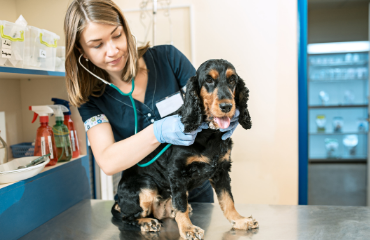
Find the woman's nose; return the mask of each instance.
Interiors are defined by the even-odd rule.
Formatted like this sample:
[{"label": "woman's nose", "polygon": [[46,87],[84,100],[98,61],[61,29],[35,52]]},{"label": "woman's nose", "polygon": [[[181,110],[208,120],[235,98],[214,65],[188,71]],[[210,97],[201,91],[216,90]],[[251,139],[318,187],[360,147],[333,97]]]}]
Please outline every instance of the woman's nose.
[{"label": "woman's nose", "polygon": [[113,42],[114,41],[109,41],[107,45],[107,55],[110,56],[115,56],[119,51],[119,50]]}]

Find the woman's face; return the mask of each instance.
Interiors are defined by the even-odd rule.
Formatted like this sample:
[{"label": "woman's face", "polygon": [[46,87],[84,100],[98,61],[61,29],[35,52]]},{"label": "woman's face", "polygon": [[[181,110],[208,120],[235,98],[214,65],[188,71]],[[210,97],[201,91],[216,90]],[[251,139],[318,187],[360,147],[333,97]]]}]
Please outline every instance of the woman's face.
[{"label": "woman's face", "polygon": [[[90,22],[85,28],[81,35],[80,41],[83,51],[83,57],[88,59],[95,65],[100,68],[106,70],[110,74],[122,71],[126,64],[128,55],[127,43],[127,39],[123,30],[123,26],[116,26]],[[81,61],[85,61],[82,58]]]}]

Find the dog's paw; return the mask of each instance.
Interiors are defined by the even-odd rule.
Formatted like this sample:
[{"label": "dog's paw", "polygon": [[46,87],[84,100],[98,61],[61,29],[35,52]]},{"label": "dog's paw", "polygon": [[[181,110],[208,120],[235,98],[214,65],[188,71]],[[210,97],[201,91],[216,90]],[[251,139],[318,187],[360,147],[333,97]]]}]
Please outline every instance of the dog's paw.
[{"label": "dog's paw", "polygon": [[181,237],[188,240],[199,240],[203,239],[204,235],[204,230],[194,225],[189,225],[191,226],[185,227],[187,228],[180,232]]},{"label": "dog's paw", "polygon": [[246,230],[259,228],[259,225],[257,221],[251,216],[247,218],[243,218],[236,220],[231,221],[233,225],[232,229],[237,229]]},{"label": "dog's paw", "polygon": [[141,231],[146,232],[156,232],[160,231],[161,225],[161,224],[157,219],[149,218],[141,218],[143,219],[138,219],[138,224],[140,225]]},{"label": "dog's paw", "polygon": [[158,232],[146,232],[142,231],[141,233],[142,237],[146,240],[159,240],[160,238],[160,233]]}]

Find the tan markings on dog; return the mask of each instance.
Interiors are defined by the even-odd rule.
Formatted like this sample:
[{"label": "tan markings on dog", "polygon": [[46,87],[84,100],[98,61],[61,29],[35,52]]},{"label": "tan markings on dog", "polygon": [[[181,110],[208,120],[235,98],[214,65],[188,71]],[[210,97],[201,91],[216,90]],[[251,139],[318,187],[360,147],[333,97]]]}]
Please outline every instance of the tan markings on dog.
[{"label": "tan markings on dog", "polygon": [[142,189],[140,193],[139,194],[140,206],[143,210],[142,214],[141,212],[141,217],[145,217],[151,214],[152,210],[153,203],[157,198],[158,193],[157,192],[156,190],[148,189]]},{"label": "tan markings on dog", "polygon": [[220,99],[216,98],[218,104],[223,103],[229,103],[233,104],[233,100],[231,99],[224,99],[218,100]]},{"label": "tan markings on dog", "polygon": [[[219,100],[217,96],[218,90],[219,89],[215,89],[212,93],[208,93],[208,92],[205,87],[202,87],[200,92],[200,96],[203,102],[204,110],[208,121],[211,121],[211,117],[219,116],[226,116],[230,118],[232,118],[235,113],[236,107],[235,101],[233,97],[233,99],[225,99]],[[219,105],[221,103],[229,103],[233,104],[231,110],[227,113],[222,112]],[[218,124],[214,121],[212,121],[214,126],[218,127],[219,128]]]},{"label": "tan markings on dog", "polygon": [[246,230],[259,228],[258,220],[257,222],[252,216],[248,217],[244,217],[239,214],[236,210],[232,199],[228,192],[224,189],[218,196],[219,203],[223,211],[225,216],[233,225],[233,229],[237,229]]},{"label": "tan markings on dog", "polygon": [[214,79],[218,79],[219,75],[219,72],[217,70],[213,69],[211,71],[210,69],[209,75]]},{"label": "tan markings on dog", "polygon": [[115,204],[114,209],[119,212],[121,212],[120,206],[117,204]]},{"label": "tan markings on dog", "polygon": [[158,199],[153,205],[153,210],[152,208],[153,216],[158,219],[170,218],[174,218],[175,216],[175,211],[172,205],[172,198],[169,198],[164,200],[162,199]]},{"label": "tan markings on dog", "polygon": [[[213,103],[211,107],[211,112],[216,116],[226,116],[230,118],[235,114],[235,110],[236,106],[234,98],[232,99],[220,99],[217,97],[218,89],[215,89],[215,97]],[[229,112],[225,114],[225,113],[221,111],[220,106],[218,106],[222,103],[228,103],[232,104],[232,107]]]},{"label": "tan markings on dog", "polygon": [[201,88],[200,95],[201,99],[202,99],[205,112],[206,116],[208,121],[212,120],[209,118],[212,116],[211,111],[211,107],[213,103],[214,99],[214,93],[208,93],[208,92],[204,86]]},{"label": "tan markings on dog", "polygon": [[155,232],[160,231],[161,225],[157,219],[149,218],[140,218],[138,219],[137,219],[139,226],[140,224],[141,231],[148,232]]},{"label": "tan markings on dog", "polygon": [[[235,113],[236,107],[235,101],[233,97],[233,99],[221,99],[223,100],[218,99],[217,95],[218,89],[215,89],[214,93],[215,97],[210,109],[211,114],[214,116],[219,116],[217,117],[225,116],[229,117],[231,119]],[[225,113],[221,111],[220,104],[222,103],[231,103],[232,105],[232,107],[228,113]],[[217,123],[215,122],[213,122],[216,127],[219,127]]]},{"label": "tan markings on dog", "polygon": [[226,78],[228,78],[232,75],[235,74],[234,70],[230,69],[227,69],[226,74]]},{"label": "tan markings on dog", "polygon": [[177,211],[176,210],[176,215],[175,219],[178,224],[178,225],[180,232],[184,232],[186,228],[192,225],[191,221],[189,217],[189,209],[188,206],[185,212]]},{"label": "tan markings on dog", "polygon": [[226,154],[222,157],[220,157],[219,162],[226,161],[230,161],[230,158],[231,150],[229,149]]},{"label": "tan markings on dog", "polygon": [[192,224],[190,219],[189,216],[189,204],[185,212],[177,211],[176,212],[175,220],[176,220],[180,232],[180,236],[185,239],[203,239],[204,234],[204,230]]},{"label": "tan markings on dog", "polygon": [[200,155],[201,156],[192,156],[187,158],[186,165],[188,165],[194,162],[200,162],[209,163],[210,161],[210,159],[204,156]]},{"label": "tan markings on dog", "polygon": [[222,210],[226,218],[230,221],[235,221],[243,218],[236,210],[234,204],[234,203],[231,197],[227,191],[223,190],[217,197],[218,197],[219,203]]}]

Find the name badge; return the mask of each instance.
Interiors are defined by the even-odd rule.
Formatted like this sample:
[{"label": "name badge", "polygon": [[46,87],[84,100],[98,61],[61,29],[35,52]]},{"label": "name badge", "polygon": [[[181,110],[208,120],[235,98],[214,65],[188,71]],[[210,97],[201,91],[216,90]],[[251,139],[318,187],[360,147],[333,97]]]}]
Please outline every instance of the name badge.
[{"label": "name badge", "polygon": [[180,108],[183,104],[184,103],[183,99],[182,94],[181,92],[177,92],[164,98],[156,102],[156,106],[160,114],[161,118],[162,118],[174,112]]}]

